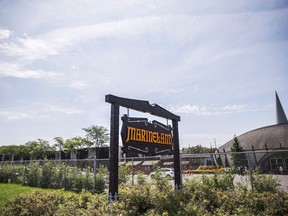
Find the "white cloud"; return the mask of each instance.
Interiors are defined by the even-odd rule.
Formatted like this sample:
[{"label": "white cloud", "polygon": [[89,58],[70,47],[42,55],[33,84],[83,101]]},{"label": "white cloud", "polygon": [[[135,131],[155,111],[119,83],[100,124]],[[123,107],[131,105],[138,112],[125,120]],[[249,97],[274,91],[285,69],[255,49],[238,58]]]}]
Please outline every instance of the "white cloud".
[{"label": "white cloud", "polygon": [[8,43],[2,44],[0,47],[3,53],[9,56],[19,57],[23,59],[33,61],[37,59],[41,59],[46,57],[50,55],[54,55],[58,53],[58,50],[56,46],[55,48],[55,44],[53,44],[49,43],[49,40],[42,40],[44,39],[25,37],[27,38],[17,38],[16,41],[12,41]]},{"label": "white cloud", "polygon": [[240,112],[247,111],[246,106],[244,105],[235,104],[233,105],[226,105],[222,107],[218,107],[210,106],[212,107],[193,105],[184,105],[168,106],[168,110],[173,113],[183,114],[202,115],[218,115],[236,112]]},{"label": "white cloud", "polygon": [[6,111],[0,111],[0,117],[2,117],[8,120],[20,120],[22,119],[29,118],[32,116],[29,114],[24,112],[20,112]]},{"label": "white cloud", "polygon": [[84,89],[90,86],[86,81],[83,81],[80,80],[76,81],[71,81],[69,85],[71,87],[75,89],[83,90]]},{"label": "white cloud", "polygon": [[197,105],[179,105],[172,107],[172,106],[167,109],[173,113],[183,113],[188,114],[203,115],[207,114],[207,108],[205,106],[201,107]]},{"label": "white cloud", "polygon": [[0,29],[0,39],[8,39],[11,35],[11,31],[7,29]]},{"label": "white cloud", "polygon": [[57,105],[43,104],[34,104],[28,109],[23,106],[22,109],[24,109],[28,111],[23,111],[15,109],[12,111],[4,110],[0,110],[0,117],[4,118],[8,120],[13,120],[34,119],[46,119],[51,117],[51,115],[55,116],[55,114],[75,115],[84,113],[80,110],[72,107],[66,107]]},{"label": "white cloud", "polygon": [[40,107],[42,107],[43,111],[46,112],[63,113],[68,115],[77,114],[81,114],[82,112],[81,110],[73,108],[74,107],[65,107],[53,105],[45,104],[40,104]]},{"label": "white cloud", "polygon": [[234,104],[232,105],[227,105],[222,108],[222,110],[227,111],[239,111],[244,109],[246,107],[244,105]]},{"label": "white cloud", "polygon": [[48,71],[40,70],[32,70],[26,69],[18,64],[11,63],[5,62],[0,62],[0,77],[9,77],[22,78],[27,79],[25,78],[40,79],[44,78],[51,79],[59,78],[63,77],[63,74],[61,73],[52,72]]}]

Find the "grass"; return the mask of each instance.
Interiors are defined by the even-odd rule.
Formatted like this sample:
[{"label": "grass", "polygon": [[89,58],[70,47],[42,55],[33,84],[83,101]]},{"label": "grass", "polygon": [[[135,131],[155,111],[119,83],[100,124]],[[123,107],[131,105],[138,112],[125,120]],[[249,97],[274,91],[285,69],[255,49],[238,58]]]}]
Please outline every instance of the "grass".
[{"label": "grass", "polygon": [[[55,190],[53,189],[45,189],[32,187],[19,185],[20,184],[6,184],[0,183],[0,213],[1,211],[7,201],[12,199],[20,194],[30,193],[37,190],[40,191],[45,191],[47,192]],[[73,193],[71,192],[66,192],[69,193]]]},{"label": "grass", "polygon": [[20,194],[26,193],[30,193],[35,190],[50,190],[48,189],[42,189],[25,186],[14,184],[5,184],[1,183],[0,186],[0,192],[1,190],[0,197],[0,209],[2,208],[5,203],[9,200],[14,198],[15,197]]}]

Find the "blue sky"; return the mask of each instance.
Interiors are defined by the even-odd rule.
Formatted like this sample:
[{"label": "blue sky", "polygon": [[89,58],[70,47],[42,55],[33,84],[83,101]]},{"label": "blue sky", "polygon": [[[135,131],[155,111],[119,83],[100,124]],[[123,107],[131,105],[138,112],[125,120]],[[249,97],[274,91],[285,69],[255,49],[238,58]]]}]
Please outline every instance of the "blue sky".
[{"label": "blue sky", "polygon": [[[233,138],[234,134],[239,135],[250,130],[276,123],[275,104],[275,91],[277,91],[285,111],[288,111],[288,0],[242,0],[238,1],[224,0],[203,0],[199,1],[183,0],[146,0],[102,1],[88,0],[74,1],[66,0],[56,1],[20,0],[16,1],[0,0],[0,145],[21,144],[40,138],[47,140],[53,145],[53,137],[60,136],[65,139],[84,135],[82,128],[92,125],[104,126],[110,129],[110,104],[105,103],[104,99],[106,94],[149,101],[160,105],[181,117],[179,124],[180,147],[200,145],[209,147],[215,140],[218,147]],[[142,113],[130,111],[131,116],[143,116]],[[149,120],[154,120],[154,116],[146,115]],[[123,114],[128,111],[124,108],[119,111]],[[167,120],[155,118],[164,122]]]}]

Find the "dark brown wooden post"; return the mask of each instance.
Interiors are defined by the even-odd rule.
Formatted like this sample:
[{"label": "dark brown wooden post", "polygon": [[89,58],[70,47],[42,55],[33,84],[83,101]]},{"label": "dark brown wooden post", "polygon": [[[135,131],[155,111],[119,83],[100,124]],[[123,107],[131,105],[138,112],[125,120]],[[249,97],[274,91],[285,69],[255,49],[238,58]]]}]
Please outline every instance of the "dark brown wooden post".
[{"label": "dark brown wooden post", "polygon": [[178,127],[178,121],[176,120],[172,120],[173,134],[173,139],[174,153],[173,151],[174,156],[174,160],[175,182],[175,189],[177,190],[181,190],[182,188],[181,175],[181,170],[179,146],[179,142]]},{"label": "dark brown wooden post", "polygon": [[118,171],[119,151],[119,105],[117,104],[111,104],[111,109],[110,130],[110,152],[109,181],[109,195],[111,200],[117,200],[118,198]]}]

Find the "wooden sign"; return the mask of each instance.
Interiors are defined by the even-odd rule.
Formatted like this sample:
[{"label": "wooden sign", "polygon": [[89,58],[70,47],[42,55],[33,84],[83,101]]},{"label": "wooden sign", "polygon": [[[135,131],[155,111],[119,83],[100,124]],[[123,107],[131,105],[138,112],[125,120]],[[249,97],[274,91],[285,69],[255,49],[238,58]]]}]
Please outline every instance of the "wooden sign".
[{"label": "wooden sign", "polygon": [[149,122],[147,118],[132,118],[125,115],[121,118],[123,122],[121,134],[123,145],[123,151],[126,153],[131,151],[136,152],[140,154],[149,155],[170,154],[172,151],[172,129],[170,125],[165,125],[157,121]]}]

